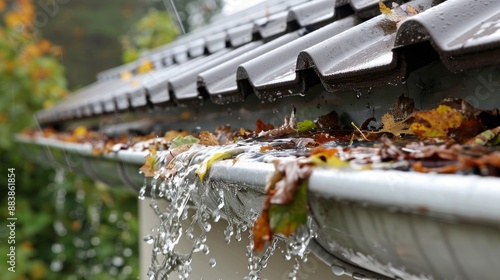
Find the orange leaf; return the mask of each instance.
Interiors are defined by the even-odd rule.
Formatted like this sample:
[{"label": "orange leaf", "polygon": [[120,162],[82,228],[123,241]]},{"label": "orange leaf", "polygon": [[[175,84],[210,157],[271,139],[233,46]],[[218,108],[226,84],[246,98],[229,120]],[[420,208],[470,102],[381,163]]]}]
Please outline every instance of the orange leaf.
[{"label": "orange leaf", "polygon": [[258,134],[263,131],[267,131],[275,128],[274,127],[272,124],[265,124],[262,120],[258,119],[256,122],[256,126],[255,133]]},{"label": "orange leaf", "polygon": [[271,240],[272,236],[272,235],[269,224],[269,218],[267,209],[264,209],[258,219],[255,222],[253,228],[254,246],[254,250],[256,251],[260,251],[263,249],[264,245],[266,242]]},{"label": "orange leaf", "polygon": [[214,146],[219,145],[219,143],[216,137],[211,132],[207,131],[202,131],[199,136],[200,141],[199,144],[209,146]]}]

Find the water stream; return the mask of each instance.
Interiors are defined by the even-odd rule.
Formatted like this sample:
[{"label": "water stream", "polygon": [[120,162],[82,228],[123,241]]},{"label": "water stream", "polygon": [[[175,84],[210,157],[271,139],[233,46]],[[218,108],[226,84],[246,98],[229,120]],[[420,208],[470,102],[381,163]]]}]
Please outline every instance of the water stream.
[{"label": "water stream", "polygon": [[[158,218],[159,222],[143,240],[148,243],[153,245],[151,264],[148,273],[149,279],[167,279],[171,273],[176,272],[181,279],[187,279],[192,270],[191,264],[195,253],[210,254],[210,250],[215,250],[219,248],[209,248],[207,241],[207,233],[212,229],[212,223],[221,222],[227,222],[227,226],[224,232],[225,242],[230,244],[234,239],[237,243],[245,239],[241,236],[247,233],[249,242],[246,251],[246,255],[248,262],[248,274],[244,279],[259,279],[262,271],[267,265],[269,259],[280,242],[285,242],[287,259],[293,259],[294,263],[288,279],[295,279],[300,263],[307,258],[307,244],[314,234],[306,225],[300,229],[292,238],[286,239],[275,237],[262,254],[254,252],[252,231],[253,223],[260,213],[264,195],[263,185],[259,187],[263,190],[259,194],[261,202],[259,207],[249,207],[249,201],[259,197],[252,197],[252,191],[237,183],[218,180],[210,177],[210,172],[200,181],[200,173],[206,166],[207,162],[223,152],[233,154],[232,161],[269,161],[271,158],[260,153],[260,145],[244,143],[222,146],[206,146],[195,144],[185,151],[174,157],[172,151],[156,152],[157,163],[152,181],[149,185],[145,184],[140,190],[139,199],[143,199],[149,190],[151,198],[151,207]],[[176,248],[182,235],[191,242],[190,250],[182,252]],[[166,209],[160,209],[159,200],[169,201]],[[209,267],[215,267],[218,261],[212,257],[209,261]],[[182,222],[185,220],[189,221],[188,226]]]}]

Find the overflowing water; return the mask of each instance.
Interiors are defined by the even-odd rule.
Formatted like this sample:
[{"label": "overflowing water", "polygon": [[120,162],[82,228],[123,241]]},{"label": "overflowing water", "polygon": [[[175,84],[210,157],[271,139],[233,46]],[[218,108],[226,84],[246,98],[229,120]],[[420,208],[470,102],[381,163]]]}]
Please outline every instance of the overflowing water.
[{"label": "overflowing water", "polygon": [[[151,264],[148,273],[149,279],[167,279],[170,274],[176,272],[181,279],[186,279],[193,269],[191,265],[194,253],[210,254],[210,250],[217,250],[217,248],[209,248],[207,241],[207,233],[212,229],[212,223],[222,222],[221,217],[228,223],[224,233],[225,242],[229,243],[234,240],[238,242],[245,239],[241,236],[247,232],[249,242],[246,252],[248,263],[248,274],[245,279],[259,279],[261,272],[266,266],[277,245],[282,241],[276,236],[263,253],[256,254],[253,249],[252,225],[260,213],[261,207],[250,207],[244,203],[250,199],[245,199],[239,196],[245,192],[244,187],[238,184],[211,178],[211,174],[208,169],[215,158],[222,154],[229,154],[233,157],[228,161],[268,161],[269,157],[260,153],[260,145],[239,143],[223,146],[204,146],[195,144],[181,153],[166,151],[156,153],[157,164],[154,168],[155,172],[150,184],[144,184],[140,191],[139,198],[143,200],[147,192],[151,195],[151,201],[150,205],[159,220],[159,224],[154,227],[149,235],[144,237],[144,241],[153,245]],[[294,259],[295,264],[288,279],[294,279],[301,260],[305,259],[308,242],[315,234],[305,225],[292,238],[285,240],[287,259]],[[190,249],[186,252],[181,252],[175,248],[182,236],[191,242]],[[169,202],[166,209],[161,209],[158,202],[163,199]],[[213,268],[218,264],[216,259],[210,258],[208,265]],[[263,187],[260,196],[264,198]],[[188,220],[188,226],[183,220]]]}]

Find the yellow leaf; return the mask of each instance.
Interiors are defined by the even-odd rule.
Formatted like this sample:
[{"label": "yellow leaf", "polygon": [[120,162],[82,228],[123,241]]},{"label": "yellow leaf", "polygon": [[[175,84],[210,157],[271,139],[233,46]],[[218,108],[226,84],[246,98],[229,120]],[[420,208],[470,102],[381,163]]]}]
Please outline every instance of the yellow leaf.
[{"label": "yellow leaf", "polygon": [[381,13],[388,18],[393,16],[394,14],[390,8],[388,7],[380,0],[379,3],[379,8]]},{"label": "yellow leaf", "polygon": [[126,80],[124,81],[131,79],[133,75],[131,71],[124,71],[120,73],[120,79],[122,80]]},{"label": "yellow leaf", "polygon": [[73,136],[77,137],[78,138],[84,137],[87,133],[87,128],[84,126],[80,126],[76,128],[73,132]]},{"label": "yellow leaf", "polygon": [[336,168],[348,166],[348,163],[344,162],[340,158],[336,156],[337,150],[338,149],[324,149],[326,150],[314,151],[313,152],[313,153],[309,158],[310,161],[316,165],[319,166],[338,167]]},{"label": "yellow leaf", "polygon": [[146,156],[146,159],[145,164],[138,170],[143,173],[145,177],[153,177],[156,170],[156,165],[158,161],[158,159],[156,155],[156,151],[149,152],[151,153]]},{"label": "yellow leaf", "polygon": [[426,138],[439,137],[443,137],[447,136],[449,129],[456,128],[460,127],[460,126],[464,120],[462,113],[446,105],[441,105],[437,108],[432,110],[422,111],[415,113],[415,119],[411,126],[411,130],[421,139]]},{"label": "yellow leaf", "polygon": [[137,72],[139,74],[143,74],[152,71],[154,68],[152,62],[149,60],[144,60],[141,65],[138,67]]},{"label": "yellow leaf", "polygon": [[408,18],[417,14],[418,14],[418,11],[413,7],[409,5],[406,5],[406,10],[403,10],[398,4],[394,3],[392,4],[393,8],[393,9],[390,8],[385,5],[382,1],[383,0],[379,0],[379,8],[381,13],[389,20],[398,24],[398,26],[404,20]]},{"label": "yellow leaf", "polygon": [[220,152],[222,153],[217,153],[212,156],[212,157],[205,159],[196,171],[200,179],[200,181],[203,181],[203,179],[213,163],[217,161],[226,159],[230,158],[233,154],[232,152]]}]

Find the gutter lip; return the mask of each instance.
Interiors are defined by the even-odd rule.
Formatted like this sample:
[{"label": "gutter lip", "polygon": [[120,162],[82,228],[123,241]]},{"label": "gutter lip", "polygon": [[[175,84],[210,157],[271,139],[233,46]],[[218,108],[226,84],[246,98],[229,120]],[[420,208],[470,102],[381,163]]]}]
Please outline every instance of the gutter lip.
[{"label": "gutter lip", "polygon": [[[309,192],[314,197],[320,197],[337,201],[346,201],[386,208],[390,211],[399,211],[408,212],[423,216],[442,218],[448,221],[465,221],[477,224],[484,223],[499,225],[500,221],[500,178],[474,175],[422,173],[391,170],[352,170],[315,167],[313,172],[309,179]],[[230,159],[213,163],[208,173],[210,180],[215,180],[238,184],[265,194],[266,179],[274,173],[274,165],[270,163],[243,161],[234,161]],[[115,153],[98,156],[92,154],[91,144],[68,143],[57,140],[38,137],[33,138],[18,134],[14,137],[19,143],[32,144],[59,149],[90,157],[100,157],[106,160],[112,160],[125,163],[140,165],[144,164],[147,151],[131,151],[121,150]],[[309,202],[313,201],[310,195]]]}]

